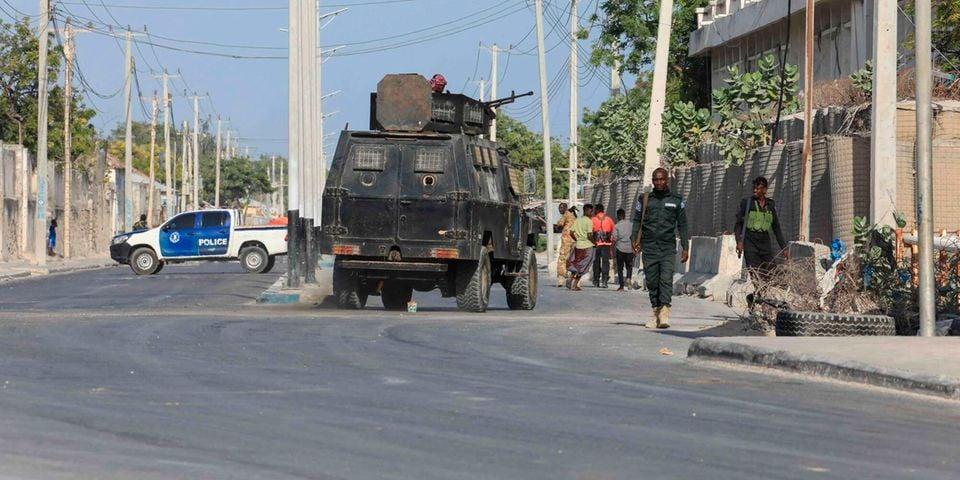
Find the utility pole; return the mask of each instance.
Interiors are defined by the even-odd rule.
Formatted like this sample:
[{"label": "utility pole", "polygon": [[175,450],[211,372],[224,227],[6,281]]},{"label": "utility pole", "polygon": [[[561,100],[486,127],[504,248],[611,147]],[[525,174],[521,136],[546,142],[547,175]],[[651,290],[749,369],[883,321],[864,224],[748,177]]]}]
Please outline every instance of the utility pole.
[{"label": "utility pole", "polygon": [[271,155],[271,165],[270,174],[271,188],[274,190],[271,194],[271,206],[276,209],[277,207],[277,193],[276,191],[277,187],[276,164],[276,155]]},{"label": "utility pole", "polygon": [[[873,27],[873,69],[871,123],[873,132],[896,132],[897,77],[898,43],[897,34],[898,6],[896,2],[876,0],[873,3],[873,14],[875,19]],[[896,209],[897,159],[897,137],[892,133],[888,135],[871,134],[870,198],[870,219],[874,224],[894,225],[893,213]]]},{"label": "utility pole", "polygon": [[188,157],[187,152],[188,148],[187,137],[188,125],[186,120],[184,120],[181,131],[181,188],[180,203],[182,211],[187,209],[187,203],[188,181],[189,174],[188,163]]},{"label": "utility pole", "polygon": [[[932,112],[931,5],[931,0],[917,0],[915,19],[916,96],[917,176],[917,204],[919,263],[919,312],[920,336],[931,337],[935,335],[936,306],[936,287],[933,239],[934,231],[933,218]],[[892,135],[896,132],[883,132]]]},{"label": "utility pole", "polygon": [[193,197],[193,206],[194,210],[198,210],[200,205],[199,194],[199,181],[200,177],[199,164],[200,159],[199,138],[199,96],[193,95],[194,111],[194,122],[192,154],[193,154],[193,173],[192,177]]},{"label": "utility pole", "polygon": [[151,120],[150,143],[149,174],[147,220],[148,226],[152,227],[155,224],[153,219],[155,204],[155,158],[156,136],[156,130],[158,103],[156,92],[155,91],[151,103]]},{"label": "utility pole", "polygon": [[482,79],[472,82],[477,84],[478,87],[479,99],[482,103],[486,101],[485,93],[486,91],[486,80],[481,78]]},{"label": "utility pole", "polygon": [[283,207],[286,203],[286,198],[284,195],[285,180],[284,177],[284,164],[281,160],[279,167],[279,192],[278,201],[280,205],[280,211],[285,214],[288,209]]},{"label": "utility pole", "polygon": [[[622,88],[620,75],[621,67],[619,56],[615,56],[611,69],[610,82],[610,96],[613,97],[620,95]],[[614,48],[615,54],[619,55],[619,44],[615,44]]]},{"label": "utility pole", "polygon": [[542,18],[543,14],[542,0],[535,0],[535,7],[539,70],[541,115],[544,170],[545,187],[544,185],[545,202],[544,206],[547,223],[547,265],[554,265],[554,238],[551,229],[554,222],[553,195],[551,149],[547,80],[543,24]]},{"label": "utility pole", "polygon": [[570,106],[569,145],[569,160],[568,164],[569,186],[568,198],[571,207],[576,205],[578,193],[578,148],[579,140],[578,129],[579,101],[578,94],[579,90],[578,67],[579,54],[578,47],[578,34],[579,30],[578,19],[578,0],[571,0],[570,27],[570,68],[569,72],[570,84]]},{"label": "utility pole", "polygon": [[299,189],[300,163],[303,156],[303,143],[300,137],[303,119],[303,111],[301,91],[303,84],[303,70],[301,66],[301,32],[302,28],[301,9],[302,0],[288,0],[289,9],[288,43],[289,47],[288,64],[288,106],[289,110],[288,121],[288,147],[289,177],[293,180],[288,182],[288,254],[287,287],[297,288],[301,285],[300,274],[300,240],[300,198]]},{"label": "utility pole", "polygon": [[648,130],[642,184],[646,186],[652,185],[652,176],[654,171],[661,166],[659,150],[662,143],[662,117],[664,108],[672,21],[673,5],[673,0],[660,0],[660,6],[657,43],[649,112]]},{"label": "utility pole", "polygon": [[215,167],[216,171],[215,178],[215,204],[216,208],[220,208],[220,193],[221,171],[221,120],[218,114],[217,123],[216,150]]},{"label": "utility pole", "polygon": [[812,146],[813,101],[814,55],[814,40],[815,0],[807,0],[805,10],[805,46],[804,69],[804,142],[802,154],[801,185],[801,205],[799,234],[802,241],[810,238],[810,219],[812,172],[811,164]]},{"label": "utility pole", "polygon": [[63,51],[65,59],[64,102],[64,196],[63,243],[63,252],[64,258],[70,258],[71,254],[72,186],[72,128],[71,121],[73,64],[75,52],[73,37],[75,33],[69,17],[65,22]]},{"label": "utility pole", "polygon": [[[495,100],[498,99],[498,78],[499,74],[498,65],[498,58],[499,48],[497,44],[494,44],[491,48],[491,100]],[[497,138],[497,121],[495,117],[491,123],[489,135],[490,140],[496,142]],[[498,109],[494,108],[494,113],[496,113]]]},{"label": "utility pole", "polygon": [[168,87],[169,79],[179,75],[170,75],[165,71],[158,77],[162,79],[163,91],[164,119],[164,139],[165,145],[164,153],[166,202],[167,206],[166,211],[166,216],[168,219],[173,217],[175,210],[175,203],[172,190],[175,183],[172,170],[176,170],[172,163],[175,159],[175,155],[171,156],[172,152],[171,148],[170,131],[170,107],[171,101]]},{"label": "utility pole", "polygon": [[133,227],[133,194],[132,190],[133,166],[132,162],[133,152],[132,129],[131,92],[132,85],[133,63],[131,46],[132,42],[132,33],[128,27],[125,37],[125,60],[124,67],[125,85],[124,89],[125,93],[125,116],[126,120],[125,137],[124,189],[124,231],[132,231]]},{"label": "utility pole", "polygon": [[37,165],[36,169],[37,181],[37,189],[34,246],[35,260],[38,266],[44,266],[46,262],[46,243],[44,233],[46,229],[48,151],[48,77],[47,72],[48,56],[48,33],[51,11],[50,0],[39,0],[38,51],[38,112]]}]

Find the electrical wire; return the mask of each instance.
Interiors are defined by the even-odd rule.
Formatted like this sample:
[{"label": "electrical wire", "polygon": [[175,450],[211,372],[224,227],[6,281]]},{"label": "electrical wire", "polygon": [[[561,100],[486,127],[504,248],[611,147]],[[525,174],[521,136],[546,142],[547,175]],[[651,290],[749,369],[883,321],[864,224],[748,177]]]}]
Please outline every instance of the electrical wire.
[{"label": "electrical wire", "polygon": [[[240,7],[218,6],[205,7],[201,6],[169,5],[116,4],[105,5],[101,2],[104,8],[151,10],[184,11],[231,11],[238,12],[251,11],[255,12],[260,11],[284,11],[288,10],[288,6],[262,6]],[[417,0],[371,0],[351,3],[328,4],[323,7],[346,7],[371,6],[412,2]],[[75,5],[79,3],[67,1],[60,4]]]}]

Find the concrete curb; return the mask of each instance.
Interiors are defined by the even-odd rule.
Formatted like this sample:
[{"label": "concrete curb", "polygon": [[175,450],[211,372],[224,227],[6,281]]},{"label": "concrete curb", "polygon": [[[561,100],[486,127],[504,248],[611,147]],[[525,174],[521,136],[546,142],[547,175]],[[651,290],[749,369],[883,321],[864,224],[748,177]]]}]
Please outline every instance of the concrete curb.
[{"label": "concrete curb", "polygon": [[875,367],[857,362],[836,360],[829,357],[791,353],[787,351],[749,345],[717,338],[702,338],[694,341],[688,349],[688,358],[733,363],[785,370],[808,375],[812,375],[935,396],[956,400],[960,400],[960,379],[950,377],[915,374],[907,371]]},{"label": "concrete curb", "polygon": [[284,291],[285,276],[281,276],[273,285],[259,295],[255,302],[259,304],[294,304],[300,302],[300,290],[294,290]]},{"label": "concrete curb", "polygon": [[79,265],[70,265],[41,268],[23,267],[12,273],[4,273],[0,272],[0,281],[19,279],[35,276],[40,276],[69,273],[90,270],[94,270],[108,268],[119,265],[112,260],[105,260],[101,262],[88,263]]}]

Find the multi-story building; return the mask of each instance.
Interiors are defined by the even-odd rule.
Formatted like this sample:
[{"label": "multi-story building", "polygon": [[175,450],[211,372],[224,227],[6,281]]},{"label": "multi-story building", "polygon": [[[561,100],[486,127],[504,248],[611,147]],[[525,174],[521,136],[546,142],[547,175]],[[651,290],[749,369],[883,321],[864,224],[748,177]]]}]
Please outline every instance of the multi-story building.
[{"label": "multi-story building", "polygon": [[[790,42],[786,61],[800,68],[801,79],[803,74],[805,15],[806,0],[792,0],[789,39],[787,33],[787,14],[788,0],[711,0],[706,8],[698,8],[697,29],[690,34],[689,51],[690,56],[709,56],[712,71],[711,88],[720,88],[730,66],[735,66],[742,72],[755,70],[758,60],[768,54],[779,57]],[[817,0],[815,14],[814,81],[818,83],[848,77],[863,67],[873,54],[873,0]],[[898,36],[901,46],[913,29],[913,25],[901,10],[898,21]]]}]

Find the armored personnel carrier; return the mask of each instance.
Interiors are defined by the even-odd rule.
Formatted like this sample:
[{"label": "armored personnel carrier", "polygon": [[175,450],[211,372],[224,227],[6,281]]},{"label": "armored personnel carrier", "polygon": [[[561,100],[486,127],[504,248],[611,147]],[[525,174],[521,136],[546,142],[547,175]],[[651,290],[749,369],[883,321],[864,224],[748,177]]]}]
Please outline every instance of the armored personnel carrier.
[{"label": "armored personnel carrier", "polygon": [[492,284],[500,283],[505,290],[510,309],[533,310],[537,300],[537,265],[534,250],[536,239],[531,219],[521,207],[522,174],[510,164],[507,151],[484,137],[495,114],[491,108],[514,101],[519,96],[483,103],[463,95],[433,92],[427,80],[416,73],[384,76],[371,98],[370,131],[342,131],[324,191],[320,242],[322,254],[335,255],[333,290],[340,308],[363,309],[369,296],[379,296],[386,310],[406,309],[415,291],[424,292],[439,289],[443,297],[455,297],[460,310],[483,313],[488,307]]}]

